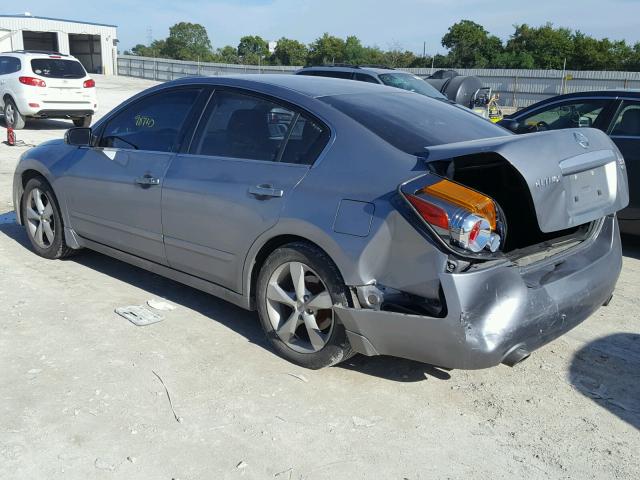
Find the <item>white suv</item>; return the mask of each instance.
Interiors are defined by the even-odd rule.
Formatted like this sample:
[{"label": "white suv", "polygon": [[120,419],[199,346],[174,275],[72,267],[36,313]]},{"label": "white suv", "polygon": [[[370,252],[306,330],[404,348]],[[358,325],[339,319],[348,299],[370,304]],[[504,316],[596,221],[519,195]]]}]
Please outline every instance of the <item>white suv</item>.
[{"label": "white suv", "polygon": [[0,53],[0,105],[4,113],[5,124],[19,130],[24,127],[26,118],[63,118],[72,119],[74,124],[79,127],[88,127],[97,108],[95,81],[89,77],[81,63],[72,56],[40,51],[16,51]]}]

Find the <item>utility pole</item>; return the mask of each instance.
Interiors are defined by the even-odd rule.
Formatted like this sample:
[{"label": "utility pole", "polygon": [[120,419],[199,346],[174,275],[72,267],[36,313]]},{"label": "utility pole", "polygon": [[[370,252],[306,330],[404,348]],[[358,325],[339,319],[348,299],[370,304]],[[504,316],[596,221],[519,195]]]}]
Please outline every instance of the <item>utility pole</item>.
[{"label": "utility pole", "polygon": [[424,41],[423,44],[423,59],[426,59],[426,41]]}]

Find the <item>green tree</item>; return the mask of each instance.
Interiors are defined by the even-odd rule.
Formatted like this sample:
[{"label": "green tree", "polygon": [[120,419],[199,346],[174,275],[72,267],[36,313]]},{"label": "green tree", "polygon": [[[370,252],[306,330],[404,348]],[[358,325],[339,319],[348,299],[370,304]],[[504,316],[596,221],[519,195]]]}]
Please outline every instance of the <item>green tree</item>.
[{"label": "green tree", "polygon": [[309,45],[309,53],[307,63],[311,65],[317,65],[341,63],[345,61],[345,41],[337,37],[324,33],[323,36],[317,39]]},{"label": "green tree", "polygon": [[149,46],[138,44],[132,48],[130,53],[133,55],[149,57],[165,57],[166,40],[154,40]]},{"label": "green tree", "polygon": [[256,36],[245,36],[241,38],[237,49],[238,54],[242,61],[242,63],[249,64],[256,64],[263,63],[262,59],[268,55],[268,42],[263,39],[259,36],[255,35]]},{"label": "green tree", "polygon": [[277,43],[272,60],[275,65],[295,66],[305,66],[308,53],[308,48],[301,42],[283,37]]},{"label": "green tree", "polygon": [[544,24],[544,26],[533,28],[525,24],[515,26],[515,31],[506,45],[505,50],[514,54],[520,54],[525,53],[530,55],[534,61],[534,68],[547,69],[562,69],[564,64],[565,59],[570,60],[574,52],[574,43],[571,30],[564,28],[554,28],[551,23]]},{"label": "green tree", "polygon": [[470,20],[462,20],[449,28],[447,33],[442,37],[442,45],[449,49],[449,66],[461,68],[484,68],[490,65],[498,56],[502,51],[502,43],[498,37],[490,35],[484,27]]},{"label": "green tree", "polygon": [[240,61],[237,50],[235,47],[228,45],[217,50],[215,56],[215,60],[221,63],[236,64],[240,63]]},{"label": "green tree", "polygon": [[358,65],[370,63],[367,58],[367,50],[362,44],[359,38],[355,36],[348,36],[345,41],[344,46],[344,62],[349,64]]},{"label": "green tree", "polygon": [[181,22],[174,25],[170,28],[170,33],[162,52],[167,57],[182,60],[189,60],[208,61],[212,59],[212,47],[206,31],[205,27],[199,24],[195,24],[186,22]]}]

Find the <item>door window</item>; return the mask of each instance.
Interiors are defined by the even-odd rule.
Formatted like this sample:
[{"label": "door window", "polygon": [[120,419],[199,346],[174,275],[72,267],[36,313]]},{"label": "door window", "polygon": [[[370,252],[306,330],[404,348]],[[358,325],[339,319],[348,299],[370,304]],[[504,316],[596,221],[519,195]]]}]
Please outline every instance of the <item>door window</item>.
[{"label": "door window", "polygon": [[570,128],[587,127],[593,127],[610,100],[602,99],[587,100],[583,99],[557,105],[553,105],[539,110],[528,116],[524,116],[519,118],[521,125],[521,132],[530,132]]},{"label": "door window", "polygon": [[326,143],[326,129],[289,108],[263,98],[227,91],[218,91],[207,109],[207,113],[189,153],[201,155],[269,161],[309,164],[315,160],[314,153],[320,143]]},{"label": "door window", "polygon": [[21,67],[21,63],[19,59],[14,57],[0,57],[0,75],[4,75],[14,73],[20,71]]},{"label": "door window", "polygon": [[99,146],[103,147],[138,150],[166,152],[174,151],[178,139],[178,135],[201,90],[193,88],[176,90],[149,95],[129,106],[109,120],[102,134]]},{"label": "door window", "polygon": [[628,101],[624,101],[622,107],[614,120],[612,129],[610,135],[613,136],[640,137],[640,102]]},{"label": "door window", "polygon": [[370,83],[379,84],[378,80],[372,76],[367,74],[360,73],[356,73],[355,76],[355,80],[366,82]]}]

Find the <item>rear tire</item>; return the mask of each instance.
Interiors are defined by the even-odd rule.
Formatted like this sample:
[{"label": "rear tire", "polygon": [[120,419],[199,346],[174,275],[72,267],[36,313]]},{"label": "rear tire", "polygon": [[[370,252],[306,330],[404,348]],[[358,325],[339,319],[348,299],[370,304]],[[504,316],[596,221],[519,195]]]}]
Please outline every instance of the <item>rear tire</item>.
[{"label": "rear tire", "polygon": [[277,353],[288,361],[309,369],[318,369],[334,365],[351,357],[354,353],[347,338],[345,329],[333,313],[332,305],[349,306],[349,293],[336,266],[328,256],[319,248],[303,242],[296,242],[278,248],[266,260],[259,273],[256,292],[258,312],[261,324],[271,345]]},{"label": "rear tire", "polygon": [[90,126],[92,122],[92,116],[85,116],[87,117],[74,118],[72,119],[75,127],[82,127],[86,128],[90,127]]},{"label": "rear tire", "polygon": [[57,200],[49,184],[41,178],[32,178],[26,185],[22,198],[22,219],[34,251],[39,255],[48,259],[60,259],[70,255],[75,251],[68,247],[64,238],[64,227]]},{"label": "rear tire", "polygon": [[15,103],[11,98],[7,98],[5,102],[4,109],[4,118],[6,126],[16,130],[24,129],[26,121],[25,116],[20,113]]}]

